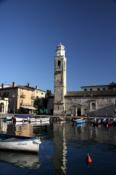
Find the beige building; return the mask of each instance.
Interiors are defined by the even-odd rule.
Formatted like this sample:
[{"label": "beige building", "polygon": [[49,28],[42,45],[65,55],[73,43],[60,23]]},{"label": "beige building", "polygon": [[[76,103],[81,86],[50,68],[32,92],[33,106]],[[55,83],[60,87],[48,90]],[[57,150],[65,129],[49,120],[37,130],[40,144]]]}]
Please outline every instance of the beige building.
[{"label": "beige building", "polygon": [[13,85],[9,85],[5,86],[4,84],[1,85],[0,90],[0,96],[1,98],[5,97],[8,98],[9,103],[8,110],[9,113],[14,113],[20,111],[28,113],[32,113],[35,109],[36,110],[34,107],[34,99],[37,97],[41,98],[43,97],[44,99],[46,92],[40,89],[37,89],[37,85],[36,87],[33,87],[28,84],[24,86],[25,85],[16,85],[14,81],[12,84]]},{"label": "beige building", "polygon": [[3,98],[5,99],[0,99],[0,114],[3,114],[8,113],[8,98]]}]

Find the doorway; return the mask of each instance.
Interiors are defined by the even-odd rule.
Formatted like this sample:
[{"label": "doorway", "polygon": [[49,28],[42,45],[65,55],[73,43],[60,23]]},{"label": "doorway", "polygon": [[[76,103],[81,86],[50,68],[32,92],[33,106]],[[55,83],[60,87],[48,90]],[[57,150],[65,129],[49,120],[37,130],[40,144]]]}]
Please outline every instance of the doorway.
[{"label": "doorway", "polygon": [[78,108],[77,112],[77,116],[81,116],[81,108]]}]

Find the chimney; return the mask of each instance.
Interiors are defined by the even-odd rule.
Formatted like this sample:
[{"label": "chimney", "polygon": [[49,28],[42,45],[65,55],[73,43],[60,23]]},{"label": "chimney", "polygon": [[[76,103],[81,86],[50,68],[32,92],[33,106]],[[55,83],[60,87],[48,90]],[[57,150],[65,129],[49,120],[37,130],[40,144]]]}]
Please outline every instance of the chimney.
[{"label": "chimney", "polygon": [[12,87],[15,87],[16,84],[14,83],[16,82],[12,82]]},{"label": "chimney", "polygon": [[4,84],[2,82],[1,86],[2,90],[4,88]]},{"label": "chimney", "polygon": [[27,87],[31,86],[29,85],[31,84],[27,83]]}]

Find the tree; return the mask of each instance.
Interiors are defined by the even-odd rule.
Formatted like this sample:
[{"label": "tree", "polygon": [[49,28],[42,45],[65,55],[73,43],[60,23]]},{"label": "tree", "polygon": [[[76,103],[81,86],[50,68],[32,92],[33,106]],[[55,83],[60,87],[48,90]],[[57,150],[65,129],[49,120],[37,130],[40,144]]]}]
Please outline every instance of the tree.
[{"label": "tree", "polygon": [[38,108],[37,109],[37,114],[45,114],[46,112],[47,106],[47,102],[46,98],[39,98],[37,97],[34,101],[34,107]]},{"label": "tree", "polygon": [[45,98],[41,98],[37,97],[36,98],[34,101],[34,107],[38,108],[37,109],[37,114],[48,114],[47,106],[48,104],[48,99],[51,95],[52,94],[50,90],[47,90],[46,93]]}]

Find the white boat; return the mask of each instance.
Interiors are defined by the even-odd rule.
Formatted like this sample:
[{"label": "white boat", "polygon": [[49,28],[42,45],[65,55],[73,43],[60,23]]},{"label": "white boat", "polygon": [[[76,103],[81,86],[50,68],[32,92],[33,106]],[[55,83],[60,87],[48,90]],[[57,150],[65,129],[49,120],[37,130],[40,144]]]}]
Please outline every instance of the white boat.
[{"label": "white boat", "polygon": [[10,121],[12,121],[12,116],[6,116],[3,121],[5,122]]},{"label": "white boat", "polygon": [[14,117],[16,118],[16,122],[27,122],[28,120],[28,118]]},{"label": "white boat", "polygon": [[27,114],[16,114],[15,113],[14,118],[16,121],[17,122],[24,122],[29,121],[32,116],[33,115]]},{"label": "white boat", "polygon": [[9,120],[7,121],[12,120],[12,116],[6,116],[6,119]]},{"label": "white boat", "polygon": [[49,123],[50,121],[50,117],[48,116],[34,116],[36,117],[32,117],[28,120],[31,122],[36,122],[45,123]]},{"label": "white boat", "polygon": [[4,118],[4,122],[10,121],[17,122],[24,122],[29,121],[29,120],[31,116],[30,115],[22,114],[24,115],[20,114],[16,114],[12,116],[7,116]]},{"label": "white boat", "polygon": [[16,115],[5,118],[5,121],[13,121],[14,123],[19,122],[24,122],[22,123],[27,122],[33,123],[34,121],[34,123],[37,122],[41,124],[47,124],[45,123],[49,124],[50,122],[50,116],[44,116],[46,115],[41,116],[43,115],[39,116],[33,116],[30,114],[14,114]]},{"label": "white boat", "polygon": [[41,122],[43,123],[37,122],[32,122],[31,125],[35,127],[36,126],[45,126],[50,125],[50,124],[49,120],[48,122]]},{"label": "white boat", "polygon": [[87,120],[83,118],[79,118],[75,120],[76,124],[82,124],[87,122]]},{"label": "white boat", "polygon": [[20,136],[16,136],[4,134],[0,134],[0,149],[9,150],[22,151],[37,152],[39,151],[39,146],[41,143],[40,138],[32,137]]}]

